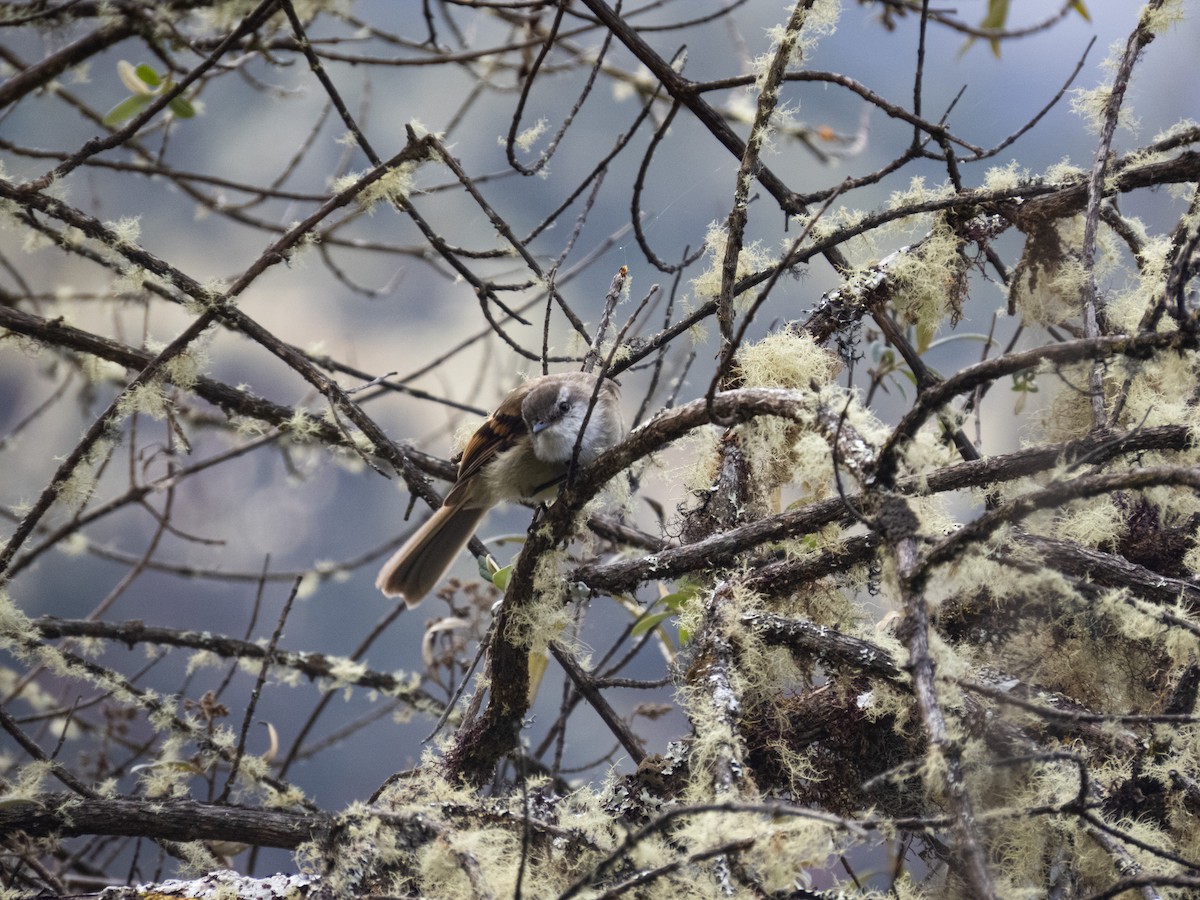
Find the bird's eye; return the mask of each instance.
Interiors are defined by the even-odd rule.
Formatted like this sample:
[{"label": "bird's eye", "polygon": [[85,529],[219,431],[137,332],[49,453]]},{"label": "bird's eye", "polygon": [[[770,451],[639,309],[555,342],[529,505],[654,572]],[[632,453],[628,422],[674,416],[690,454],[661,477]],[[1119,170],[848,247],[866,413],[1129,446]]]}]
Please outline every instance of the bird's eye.
[{"label": "bird's eye", "polygon": [[560,412],[565,414],[570,408],[570,404],[567,400],[563,400],[558,403],[558,408]]}]

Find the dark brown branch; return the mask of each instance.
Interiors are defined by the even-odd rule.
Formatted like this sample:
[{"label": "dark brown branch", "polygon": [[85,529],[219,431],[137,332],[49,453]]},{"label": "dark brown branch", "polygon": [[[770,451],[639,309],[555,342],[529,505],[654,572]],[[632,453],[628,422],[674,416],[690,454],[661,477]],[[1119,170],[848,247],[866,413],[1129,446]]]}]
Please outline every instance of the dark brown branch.
[{"label": "dark brown branch", "polygon": [[336,821],[332,815],[313,812],[304,813],[233,806],[216,806],[188,800],[153,800],[114,798],[91,798],[83,802],[69,794],[44,794],[27,801],[10,801],[0,806],[0,833],[23,832],[33,837],[91,835],[111,835],[152,838],[182,842],[200,840],[227,841],[267,847],[294,848],[329,831]]},{"label": "dark brown branch", "polygon": [[919,522],[904,498],[889,494],[882,499],[876,525],[882,543],[892,555],[900,585],[904,615],[897,633],[909,651],[908,666],[917,707],[928,742],[928,752],[942,794],[952,816],[959,865],[963,877],[972,888],[971,895],[980,900],[991,900],[997,896],[974,811],[975,801],[966,789],[960,741],[952,737],[947,727],[935,675],[936,667],[930,651],[930,625],[922,563],[918,550]]},{"label": "dark brown branch", "polygon": [[1158,467],[1136,468],[1110,473],[1086,476],[1055,483],[1020,496],[984,514],[958,531],[935,544],[926,554],[922,567],[927,577],[934,566],[948,563],[957,558],[966,546],[983,541],[1000,527],[1021,521],[1038,510],[1057,507],[1069,501],[1127,490],[1136,490],[1159,486],[1186,487],[1200,492],[1200,468],[1160,466]]},{"label": "dark brown branch", "polygon": [[591,673],[585,671],[568,651],[556,642],[551,642],[549,649],[576,687],[617,738],[635,764],[640,764],[646,755],[645,749],[626,723],[619,718],[598,688]]},{"label": "dark brown branch", "polygon": [[[703,571],[728,564],[739,554],[767,543],[814,532],[847,514],[841,498],[830,498],[756,521],[683,546],[665,548],[649,555],[607,563],[588,563],[576,568],[570,577],[592,589],[616,593],[630,590],[645,580],[676,577],[689,571]],[[1084,460],[1097,466],[1125,454],[1134,454],[1152,449],[1186,449],[1191,439],[1186,426],[1165,426],[1117,435],[1091,435],[1065,445],[1038,447],[951,466],[918,478],[902,479],[896,489],[904,493],[939,493],[1003,482],[1053,468],[1061,461]],[[812,560],[783,561],[747,572],[748,583],[760,590],[771,590],[828,573],[847,562],[847,548]],[[851,544],[854,559],[862,559],[874,545],[869,538],[862,544]],[[859,502],[861,495],[849,495],[850,502]],[[784,579],[782,585],[774,583],[776,578]]]},{"label": "dark brown branch", "polygon": [[129,16],[108,23],[42,59],[37,63],[16,72],[0,84],[0,110],[19,100],[30,92],[39,89],[66,71],[135,33],[141,24]]},{"label": "dark brown branch", "polygon": [[1177,332],[1144,334],[1135,336],[1117,335],[1055,343],[986,360],[964,368],[944,381],[923,391],[914,405],[897,426],[880,452],[875,478],[880,484],[889,485],[895,477],[902,449],[931,415],[956,396],[1002,377],[1043,364],[1062,366],[1089,360],[1100,360],[1123,355],[1138,357],[1156,351],[1181,350],[1194,347],[1196,336]]},{"label": "dark brown branch", "polygon": [[[270,665],[299,672],[311,680],[341,679],[336,670],[337,659],[318,652],[308,653],[264,647],[254,642],[208,632],[198,632],[150,626],[138,621],[120,623],[41,617],[31,622],[44,638],[84,637],[99,638],[124,644],[131,648],[138,645],[179,647],[206,651],[225,659],[269,660]],[[368,670],[363,670],[344,682],[397,698],[414,705],[435,708],[439,703],[422,689],[410,687],[408,680],[392,674]]]},{"label": "dark brown branch", "polygon": [[892,679],[904,679],[904,672],[888,651],[868,641],[845,634],[835,629],[806,620],[784,617],[763,613],[751,613],[743,616],[742,621],[769,645],[786,647],[794,653],[817,662],[826,669],[861,671]]},{"label": "dark brown branch", "polygon": [[[115,363],[135,372],[146,368],[154,358],[153,354],[69,325],[60,318],[46,319],[5,304],[0,306],[0,327],[55,347],[60,347],[87,354]],[[233,387],[205,376],[201,376],[186,388],[201,398],[228,413],[245,416],[279,427],[284,427],[298,415],[303,417],[305,432],[330,445],[345,445],[347,440],[344,434],[326,419],[266,400],[242,389]],[[0,298],[10,302],[15,298],[0,289]]]},{"label": "dark brown branch", "polygon": [[[1105,194],[1104,183],[1111,164],[1111,148],[1133,67],[1143,48],[1155,36],[1148,26],[1151,18],[1161,7],[1164,0],[1150,0],[1142,11],[1137,25],[1129,36],[1113,79],[1111,90],[1105,103],[1098,142],[1087,181],[1087,195],[1082,242],[1079,252],[1085,280],[1082,290],[1084,337],[1095,338],[1101,334],[1095,267],[1096,242],[1100,221],[1100,207]],[[1104,375],[1100,362],[1095,360],[1089,373],[1089,396],[1092,412],[1092,428],[1100,431],[1108,425],[1104,391]]]},{"label": "dark brown branch", "polygon": [[1033,534],[1016,535],[1016,540],[1035,549],[1045,557],[1046,564],[1065,574],[1085,578],[1096,585],[1127,588],[1142,599],[1171,609],[1178,602],[1193,610],[1200,610],[1200,586],[1193,581],[1168,577],[1145,567],[1131,562],[1118,554],[1108,553],[1071,542]]},{"label": "dark brown branch", "polygon": [[[688,108],[696,117],[731,154],[741,160],[745,152],[745,143],[733,131],[722,116],[697,93],[694,85],[674,70],[668,61],[652,49],[638,33],[603,0],[583,0],[584,4],[652,73],[668,94]],[[785,212],[797,213],[802,211],[796,201],[796,195],[767,166],[761,166],[756,173],[757,180],[776,200]]]}]

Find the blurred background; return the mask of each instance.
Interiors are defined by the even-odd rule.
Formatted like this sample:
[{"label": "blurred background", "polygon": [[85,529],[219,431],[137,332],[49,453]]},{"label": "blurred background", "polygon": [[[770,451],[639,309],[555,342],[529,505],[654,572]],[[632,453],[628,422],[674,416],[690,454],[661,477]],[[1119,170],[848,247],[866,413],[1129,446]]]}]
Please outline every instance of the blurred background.
[{"label": "blurred background", "polygon": [[[392,607],[373,587],[375,571],[408,530],[404,484],[321,444],[282,440],[236,456],[51,542],[52,530],[141,484],[249,442],[255,429],[231,426],[219,411],[186,394],[179,400],[188,449],[166,421],[139,414],[99,469],[96,493],[78,510],[59,503],[22,551],[46,550],[20,566],[6,590],[25,615],[129,621],[266,640],[297,577],[303,585],[279,643],[285,649],[348,656]],[[198,115],[149,125],[130,146],[101,154],[52,187],[56,195],[106,223],[123,223],[141,246],[203,284],[228,285],[283,231],[318,207],[337,179],[369,167],[277,17],[272,52],[234,54],[189,97]],[[375,388],[355,396],[392,439],[442,458],[524,374],[541,370],[490,333],[473,288],[450,271],[408,217],[382,202],[368,212],[351,208],[322,223],[322,238],[257,279],[237,305],[288,344],[460,405]],[[362,0],[306,23],[333,82],[382,158],[399,151],[413,122],[442,138],[490,204],[521,238],[552,215],[630,127],[644,102],[645,72],[618,43],[548,165],[535,176],[517,175],[505,161],[522,69],[532,63],[538,44],[493,58],[479,52],[528,38],[500,12],[433,3],[434,40],[420,4]],[[980,147],[1001,143],[1051,101],[1084,59],[1071,88],[1092,89],[1110,77],[1101,64],[1137,23],[1138,3],[1089,0],[1090,20],[1074,13],[999,50],[942,26],[927,31],[922,111]],[[6,535],[129,374],[107,363],[88,364],[11,334],[0,335],[0,503]],[[620,323],[655,283],[663,291],[633,332],[646,337],[661,327],[669,295],[675,320],[695,304],[687,270],[679,279],[650,265],[630,230],[631,198],[654,127],[644,123],[609,167],[579,233],[580,198],[526,244],[545,271],[558,260],[557,288],[592,328],[615,273],[628,266],[631,298],[616,311]],[[152,351],[174,338],[195,315],[46,240],[35,243],[8,210],[0,239],[0,287],[30,312]],[[389,775],[419,762],[432,721],[357,687],[339,691],[304,738],[286,775],[326,810],[368,797]],[[777,133],[764,161],[796,191],[819,191],[886,165],[911,142],[912,130],[833,83],[797,82],[784,88],[795,131]],[[0,162],[9,181],[34,180],[105,129],[94,120],[130,96],[117,63],[166,67],[141,38],[129,38],[59,76],[54,89],[26,96],[0,116]],[[738,161],[687,114],[679,114],[650,161],[640,202],[646,239],[660,259],[675,263],[702,247],[709,224],[728,217]],[[694,0],[623,12],[651,45],[698,83],[748,74],[788,13],[776,0],[752,0],[711,19],[726,4]],[[835,29],[816,40],[802,68],[840,73],[903,108],[913,103],[918,16],[885,16],[877,3],[846,3]],[[412,204],[448,244],[496,255],[467,262],[481,277],[521,284],[532,275],[445,166],[428,162],[418,170]],[[1193,67],[1200,33],[1192,15],[1159,39],[1133,79],[1134,129],[1120,132],[1114,146],[1122,153],[1182,119],[1200,118],[1197,92],[1180,89],[1179,67]],[[578,101],[605,34],[573,6],[561,28],[579,32],[558,45],[533,87],[515,131],[547,126],[517,158],[532,165]],[[257,344],[219,327],[203,339],[203,374],[283,405],[325,414],[327,406],[296,374]],[[994,165],[1034,176],[1063,161],[1089,168],[1097,138],[1067,93],[1034,129],[992,159],[963,168],[967,187],[977,187]],[[675,345],[652,392],[647,369],[623,375],[626,415],[701,396],[709,385],[716,325]],[[95,658],[144,686],[193,701],[225,682],[229,664],[193,668],[191,652],[104,645]],[[448,612],[433,596],[398,619],[362,658],[373,670],[419,675],[424,627]],[[642,530],[662,533],[656,502],[669,518],[688,498],[681,485],[692,457],[686,448],[663,455],[624,514]],[[629,766],[598,721],[582,710],[563,739],[563,765],[591,782]],[[776,288],[749,337],[804,317],[839,278],[820,261]],[[323,695],[302,680],[265,689],[254,718],[276,727],[286,753]],[[7,76],[76,40],[93,23],[0,30]],[[1013,335],[1004,290],[975,274],[959,335]],[[840,209],[876,210],[918,178],[940,185],[945,169],[920,160],[835,202]],[[94,687],[40,675],[36,688],[96,727],[120,731]],[[630,622],[629,610],[601,596],[590,601],[578,642],[600,657]],[[540,353],[546,293],[535,285],[504,297],[532,323],[504,325],[514,342]],[[775,255],[793,240],[773,200],[752,197],[747,235]],[[982,418],[985,453],[1015,447],[1013,395],[994,390]],[[132,791],[137,777],[126,764],[149,733],[130,721],[95,772]],[[173,45],[170,56],[187,70],[229,27],[196,12],[178,24],[193,46]],[[562,702],[562,675],[550,665],[525,736],[536,749]],[[688,723],[674,710],[636,723],[652,753],[686,733]],[[952,340],[929,350],[928,363],[948,372],[981,356],[979,340]],[[622,674],[642,680],[666,677],[670,652],[650,641]],[[482,536],[523,536],[530,510],[511,505],[488,516]],[[253,664],[230,680],[220,696],[237,727],[258,670]],[[1134,196],[1123,209],[1158,231],[1176,220],[1183,200],[1155,207]],[[719,109],[753,116],[753,89],[737,86],[705,95]],[[559,313],[548,325],[552,355],[578,357],[583,349]],[[672,699],[668,687],[611,694],[619,713]],[[846,246],[862,266],[922,235],[895,229],[893,246]],[[1013,2],[1008,26],[1032,25],[1052,15],[1045,3]],[[885,420],[907,406],[902,384],[874,404]],[[983,21],[986,3],[960,2],[954,14],[967,24]],[[258,871],[291,868],[290,853],[260,853]],[[97,751],[78,723],[61,752]],[[196,178],[166,178],[129,169],[159,163]],[[25,665],[3,655],[9,699]],[[27,687],[9,706],[14,716],[36,711]],[[52,746],[57,718],[29,729]],[[454,574],[477,580],[476,563],[465,553]],[[519,544],[489,544],[503,566]],[[249,750],[266,750],[267,730],[255,727]],[[1015,260],[1018,235],[996,242]],[[238,186],[265,186],[277,194],[259,198]],[[6,764],[22,761],[0,736]],[[365,380],[333,372],[347,390]],[[660,123],[669,107],[659,102],[650,117]]]}]

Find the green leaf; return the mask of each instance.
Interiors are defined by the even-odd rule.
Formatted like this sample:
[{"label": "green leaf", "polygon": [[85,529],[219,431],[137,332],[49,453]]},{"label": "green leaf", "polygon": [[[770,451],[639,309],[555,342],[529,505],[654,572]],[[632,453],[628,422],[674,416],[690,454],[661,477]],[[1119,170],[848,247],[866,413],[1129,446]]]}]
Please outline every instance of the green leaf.
[{"label": "green leaf", "polygon": [[122,101],[112,108],[104,117],[103,122],[106,126],[115,127],[136,115],[152,102],[153,97],[147,95],[135,94]]},{"label": "green leaf", "polygon": [[988,8],[984,18],[980,24],[980,28],[989,29],[1000,29],[1005,27],[1009,10],[1009,0],[989,0],[988,4]]},{"label": "green leaf", "polygon": [[1083,0],[1073,0],[1070,5],[1071,9],[1075,10],[1081,17],[1090,22],[1091,18]]},{"label": "green leaf", "polygon": [[631,637],[640,637],[653,629],[667,619],[671,618],[674,613],[670,611],[666,611],[658,613],[645,615],[636,622],[631,631]]},{"label": "green leaf", "polygon": [[531,706],[535,700],[549,662],[549,654],[545,651],[530,651],[528,655],[528,701]]},{"label": "green leaf", "polygon": [[189,119],[194,117],[196,113],[194,106],[188,101],[181,96],[172,99],[168,104],[168,108],[177,118],[184,119]]},{"label": "green leaf", "polygon": [[1015,392],[1037,393],[1039,390],[1036,373],[1031,371],[1014,373],[1012,377],[1012,386],[1011,390]]},{"label": "green leaf", "polygon": [[658,602],[664,604],[672,612],[680,610],[681,606],[693,597],[695,593],[685,590],[665,595]]},{"label": "green leaf", "polygon": [[153,93],[152,89],[140,78],[134,66],[126,60],[119,60],[116,66],[117,73],[120,80],[131,94],[149,94]]},{"label": "green leaf", "polygon": [[161,84],[162,79],[154,69],[148,65],[143,63],[138,65],[135,69],[135,73],[143,82],[152,87],[157,87]]},{"label": "green leaf", "polygon": [[929,345],[928,349],[933,349],[955,341],[965,340],[970,341],[975,341],[993,346],[997,346],[998,342],[984,334],[976,333],[963,333],[950,335],[935,340]]},{"label": "green leaf", "polygon": [[513,569],[513,565],[508,565],[496,571],[491,577],[492,584],[502,591],[506,590],[512,575]]},{"label": "green leaf", "polygon": [[198,775],[203,774],[203,770],[196,764],[191,762],[179,760],[160,760],[152,763],[136,765],[131,767],[129,771],[132,773],[147,770],[165,769],[186,772]]},{"label": "green leaf", "polygon": [[[1010,0],[988,0],[988,9],[979,26],[982,29],[993,29],[1000,30],[1006,28]],[[988,38],[993,54],[998,58],[1001,58],[1001,41],[997,38]],[[959,56],[963,55],[974,43],[975,37],[969,37],[959,51]]]},{"label": "green leaf", "polygon": [[917,326],[916,330],[917,338],[917,349],[918,355],[923,355],[928,350],[932,343],[936,334],[936,325],[922,324]]}]

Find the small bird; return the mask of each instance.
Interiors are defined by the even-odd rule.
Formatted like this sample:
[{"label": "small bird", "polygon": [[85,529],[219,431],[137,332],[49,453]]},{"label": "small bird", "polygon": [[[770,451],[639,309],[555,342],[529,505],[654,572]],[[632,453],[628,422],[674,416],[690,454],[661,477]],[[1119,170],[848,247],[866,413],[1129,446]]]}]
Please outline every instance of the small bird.
[{"label": "small bird", "polygon": [[442,505],[382,567],[375,584],[388,597],[403,597],[407,606],[415,606],[436,584],[464,548],[487,511],[499,502],[518,499],[547,500],[566,474],[592,397],[597,396],[579,447],[578,464],[585,465],[622,439],[625,432],[618,385],[606,378],[596,392],[597,376],[579,372],[540,376],[527,381],[510,392],[467,442],[460,461],[456,481]]}]

